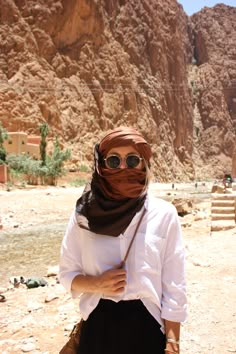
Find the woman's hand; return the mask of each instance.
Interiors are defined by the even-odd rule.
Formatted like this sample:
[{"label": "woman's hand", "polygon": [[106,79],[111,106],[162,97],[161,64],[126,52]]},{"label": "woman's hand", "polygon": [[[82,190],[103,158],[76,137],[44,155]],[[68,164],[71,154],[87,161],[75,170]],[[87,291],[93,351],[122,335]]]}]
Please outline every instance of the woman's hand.
[{"label": "woman's hand", "polygon": [[125,288],[126,284],[126,270],[121,268],[116,267],[114,268],[106,271],[100,275],[95,278],[95,284],[100,293],[104,294],[105,295],[115,295],[123,292]]},{"label": "woman's hand", "polygon": [[125,288],[126,284],[126,270],[122,268],[122,264],[108,270],[97,276],[83,275],[77,275],[72,281],[71,289],[80,293],[98,293],[106,295],[115,295],[123,292]]}]

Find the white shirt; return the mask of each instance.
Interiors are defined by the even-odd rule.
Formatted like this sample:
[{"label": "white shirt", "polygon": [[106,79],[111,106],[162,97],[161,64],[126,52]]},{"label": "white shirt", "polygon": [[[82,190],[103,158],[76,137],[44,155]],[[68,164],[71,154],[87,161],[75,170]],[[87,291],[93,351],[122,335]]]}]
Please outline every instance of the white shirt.
[{"label": "white shirt", "polygon": [[[172,204],[161,199],[154,198],[148,194],[144,206],[146,212],[137,233],[126,262],[127,278],[127,283],[124,293],[115,296],[105,297],[114,301],[140,299],[155,319],[161,324],[161,328],[164,333],[164,326],[163,319],[178,322],[185,321],[186,317],[185,261],[181,230],[177,212]],[[76,211],[72,214],[62,243],[59,275],[60,283],[71,293],[71,284],[74,277],[79,274],[96,276],[120,263],[124,257],[142,212],[142,210],[137,213],[124,233],[116,237],[95,234],[78,226],[76,218]],[[79,294],[73,291],[71,295],[75,298],[80,295],[80,310],[85,321],[104,295],[88,293]]]}]

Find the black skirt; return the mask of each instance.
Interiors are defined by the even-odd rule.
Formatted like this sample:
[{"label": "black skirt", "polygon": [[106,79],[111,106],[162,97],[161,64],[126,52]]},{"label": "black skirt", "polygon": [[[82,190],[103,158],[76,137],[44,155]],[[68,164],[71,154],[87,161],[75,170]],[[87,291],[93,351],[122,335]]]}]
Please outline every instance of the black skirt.
[{"label": "black skirt", "polygon": [[98,305],[85,322],[84,320],[82,327],[78,354],[160,354],[164,354],[165,344],[165,336],[160,329],[160,325],[149,312],[140,300],[125,301],[121,301],[117,303],[109,300],[100,300]]}]

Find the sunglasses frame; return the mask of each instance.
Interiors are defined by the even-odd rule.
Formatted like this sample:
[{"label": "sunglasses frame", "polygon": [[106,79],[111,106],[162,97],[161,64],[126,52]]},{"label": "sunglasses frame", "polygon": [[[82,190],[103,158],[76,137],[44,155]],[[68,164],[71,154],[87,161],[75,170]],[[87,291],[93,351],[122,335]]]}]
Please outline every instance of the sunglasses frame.
[{"label": "sunglasses frame", "polygon": [[[121,155],[116,154],[112,154],[108,156],[109,157],[103,159],[107,168],[110,169],[116,169],[120,168],[121,163],[124,161],[125,161],[126,168],[134,169],[135,168],[140,164],[143,159],[143,158],[136,154],[132,153],[129,154],[124,157],[119,156]],[[119,158],[120,162],[118,166],[113,168],[113,167],[108,166],[106,160],[111,157],[115,157]],[[139,164],[138,162],[137,166],[133,167],[129,167],[127,163],[127,158],[131,156],[138,157],[139,159]]]}]

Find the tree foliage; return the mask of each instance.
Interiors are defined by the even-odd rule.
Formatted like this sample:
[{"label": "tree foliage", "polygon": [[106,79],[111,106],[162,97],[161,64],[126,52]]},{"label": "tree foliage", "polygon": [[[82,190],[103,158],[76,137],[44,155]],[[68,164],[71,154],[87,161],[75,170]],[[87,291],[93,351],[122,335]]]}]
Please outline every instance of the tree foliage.
[{"label": "tree foliage", "polygon": [[25,175],[28,183],[34,185],[40,183],[44,185],[48,184],[52,185],[56,185],[59,177],[63,176],[65,173],[64,167],[64,162],[70,159],[71,153],[69,149],[63,150],[60,147],[59,142],[56,136],[54,143],[54,147],[53,151],[51,155],[45,156],[45,162],[43,165],[42,160],[35,160],[30,156],[26,154],[16,155],[8,155],[7,162],[10,168],[14,173],[17,172]]},{"label": "tree foliage", "polygon": [[8,139],[8,133],[6,129],[4,128],[3,127],[1,121],[0,123],[0,164],[1,164],[5,163],[6,159],[7,153],[3,145],[4,141]]},{"label": "tree foliage", "polygon": [[46,139],[49,132],[49,127],[46,123],[42,123],[44,124],[41,124],[39,129],[40,129],[41,140],[40,143],[40,153],[42,164],[42,166],[45,166],[46,164],[46,151],[47,143]]},{"label": "tree foliage", "polygon": [[66,149],[65,151],[60,148],[59,142],[57,137],[56,136],[54,143],[54,148],[52,154],[47,156],[46,161],[47,172],[47,176],[51,178],[51,184],[56,185],[58,178],[64,175],[65,171],[63,167],[65,161],[69,160],[71,156],[71,153],[69,149]]}]

